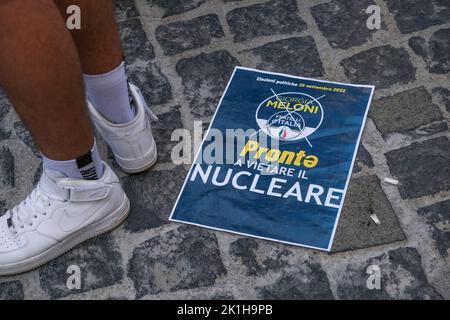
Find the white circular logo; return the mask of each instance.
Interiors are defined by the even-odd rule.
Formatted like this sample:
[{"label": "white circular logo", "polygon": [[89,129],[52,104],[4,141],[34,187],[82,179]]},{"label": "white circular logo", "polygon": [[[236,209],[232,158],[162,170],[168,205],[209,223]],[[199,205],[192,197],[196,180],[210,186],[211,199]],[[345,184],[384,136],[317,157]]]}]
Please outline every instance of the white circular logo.
[{"label": "white circular logo", "polygon": [[274,95],[261,102],[256,111],[256,121],[261,130],[270,136],[279,140],[292,141],[303,139],[314,133],[320,126],[323,120],[323,109],[319,101],[315,98],[307,94],[294,92],[287,92]]}]

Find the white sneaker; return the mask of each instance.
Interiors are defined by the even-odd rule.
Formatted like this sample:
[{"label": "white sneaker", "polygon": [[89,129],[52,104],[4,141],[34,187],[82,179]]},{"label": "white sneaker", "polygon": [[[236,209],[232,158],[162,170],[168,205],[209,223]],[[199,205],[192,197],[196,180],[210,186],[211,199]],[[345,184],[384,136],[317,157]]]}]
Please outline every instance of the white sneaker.
[{"label": "white sneaker", "polygon": [[128,215],[130,204],[116,176],[105,163],[104,175],[100,180],[84,180],[68,178],[55,171],[45,170],[38,185],[24,201],[14,208],[6,212],[0,219],[0,276],[22,273],[38,267],[61,255],[82,242],[113,229],[122,223]]},{"label": "white sneaker", "polygon": [[157,157],[157,151],[151,128],[150,121],[158,119],[149,108],[139,89],[132,84],[129,84],[130,88],[131,97],[136,108],[136,115],[135,119],[128,123],[122,124],[115,124],[109,121],[99,112],[96,109],[89,100],[88,105],[91,117],[97,130],[112,150],[116,160],[122,170],[128,173],[138,173],[147,170],[156,163]]}]

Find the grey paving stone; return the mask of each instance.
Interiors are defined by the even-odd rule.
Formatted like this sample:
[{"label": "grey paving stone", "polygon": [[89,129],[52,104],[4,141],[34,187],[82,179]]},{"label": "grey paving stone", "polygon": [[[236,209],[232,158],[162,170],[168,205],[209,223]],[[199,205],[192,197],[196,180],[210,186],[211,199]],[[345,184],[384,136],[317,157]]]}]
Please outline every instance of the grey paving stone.
[{"label": "grey paving stone", "polygon": [[129,81],[138,86],[150,107],[153,105],[157,105],[166,103],[172,99],[172,88],[165,74],[164,75],[156,63],[150,63],[142,65],[139,63],[135,64],[128,64],[127,70],[128,70]]},{"label": "grey paving stone", "polygon": [[427,41],[423,38],[419,36],[414,36],[416,37],[411,37],[408,42],[409,46],[412,48],[415,53],[425,59],[429,59],[428,54],[429,56]]},{"label": "grey paving stone", "polygon": [[183,166],[178,166],[171,170],[163,170],[159,171],[151,170],[145,173],[138,175],[124,177],[122,180],[124,188],[131,202],[131,209],[130,214],[125,224],[125,229],[134,232],[140,232],[151,228],[155,228],[167,223],[169,216],[185,178],[187,173]]},{"label": "grey paving stone", "polygon": [[21,121],[19,121],[14,123],[14,130],[16,134],[23,143],[29,147],[36,157],[40,158],[41,157],[40,153],[35,144],[31,136],[29,131],[26,127],[24,123]]},{"label": "grey paving stone", "polygon": [[286,272],[273,283],[274,284],[256,288],[257,294],[259,299],[270,300],[328,300],[333,299],[333,295],[331,291],[328,279],[325,273],[319,264],[306,261],[292,270]]},{"label": "grey paving stone", "polygon": [[300,76],[317,77],[323,76],[324,72],[317,48],[313,37],[309,36],[305,37],[296,37],[268,43],[264,45],[251,50],[254,55],[258,56],[259,63],[257,64],[257,68],[265,70],[291,74]]},{"label": "grey paving stone", "polygon": [[183,128],[183,124],[181,118],[180,106],[174,106],[171,111],[158,115],[159,120],[152,124],[152,128],[155,140],[157,144],[158,152],[158,162],[172,162],[171,154],[173,147],[180,142],[175,141],[171,142],[171,136],[174,130],[178,129]]},{"label": "grey paving stone", "polygon": [[0,142],[3,140],[10,138],[11,134],[11,129],[9,126],[9,122],[8,124],[5,120],[6,116],[9,114],[10,110],[11,109],[10,104],[5,101],[0,100]]},{"label": "grey paving stone", "polygon": [[222,294],[218,294],[211,297],[211,300],[236,300],[236,299],[232,293],[224,293]]},{"label": "grey paving stone", "polygon": [[430,0],[426,1],[420,0],[387,0],[387,4],[390,12],[394,15],[397,25],[401,32],[405,34],[425,29],[431,26],[441,24],[450,21],[450,2],[447,0]]},{"label": "grey paving stone", "polygon": [[2,216],[7,210],[6,206],[6,202],[2,200],[0,200],[0,216]]},{"label": "grey paving stone", "polygon": [[450,71],[450,28],[446,29],[441,29],[433,33],[428,42],[424,39],[420,37],[413,37],[409,40],[409,44],[416,54],[422,57],[426,63],[428,68],[431,73],[444,74]]},{"label": "grey paving stone", "polygon": [[289,265],[287,259],[291,253],[286,248],[286,246],[271,242],[270,245],[269,243],[251,238],[241,238],[231,243],[230,248],[230,254],[235,257],[245,266],[247,276],[261,276],[270,271],[280,271]]},{"label": "grey paving stone", "polygon": [[265,3],[252,5],[247,7],[238,8],[234,9],[227,13],[226,18],[235,42],[240,42],[260,36],[264,36],[286,34],[290,34],[294,32],[301,32],[307,29],[306,23],[300,17],[295,0],[274,0]]},{"label": "grey paving stone", "polygon": [[310,9],[313,16],[319,28],[333,48],[347,49],[354,46],[358,46],[366,43],[370,40],[372,36],[377,30],[370,30],[367,26],[367,20],[369,16],[365,11],[369,6],[375,3],[371,0],[347,1],[343,0],[333,0],[333,1],[317,5]]},{"label": "grey paving stone", "polygon": [[202,53],[191,58],[182,59],[177,63],[176,68],[177,73],[181,76],[184,89],[184,93],[188,101],[193,115],[197,117],[207,117],[212,116],[217,106],[221,96],[234,69],[239,63],[233,56],[226,51],[220,50],[208,54]]},{"label": "grey paving stone", "polygon": [[119,28],[124,48],[124,52],[126,64],[127,72],[130,81],[139,87],[142,92],[144,97],[148,103],[154,105],[163,104],[172,99],[172,90],[169,82],[167,78],[156,64],[149,61],[153,59],[155,55],[153,47],[147,38],[141,22],[137,19],[133,19],[119,23]]},{"label": "grey paving stone", "polygon": [[122,41],[125,58],[128,64],[133,63],[139,60],[146,62],[154,58],[155,56],[154,50],[152,44],[149,42],[142,25],[141,21],[137,18],[118,23],[119,31]]},{"label": "grey paving stone", "polygon": [[433,238],[436,244],[437,249],[441,255],[441,256],[446,258],[450,257],[450,200],[446,200],[426,207],[421,208],[417,211],[419,215],[424,216],[427,222],[430,226]]},{"label": "grey paving stone", "polygon": [[8,147],[0,147],[0,188],[15,187],[15,170],[14,157]]},{"label": "grey paving stone", "polygon": [[289,261],[292,257],[292,253],[286,245],[250,238],[241,238],[231,243],[230,248],[230,252],[231,256],[244,266],[246,276],[253,277],[266,277],[270,273],[277,274],[282,273],[268,285],[256,288],[258,298],[265,299],[333,299],[328,280],[320,265],[307,261]]},{"label": "grey paving stone", "polygon": [[438,98],[441,102],[446,108],[449,113],[450,113],[450,90],[442,87],[437,87],[439,88],[435,88],[432,90],[433,94],[437,95]]},{"label": "grey paving stone", "polygon": [[383,135],[395,132],[405,132],[409,130],[414,129],[431,122],[440,120],[443,118],[438,106],[433,104],[431,96],[424,87],[420,87],[404,91],[389,97],[380,99],[373,102],[369,112],[369,117],[374,120],[378,129]]},{"label": "grey paving stone", "polygon": [[443,120],[441,121],[432,123],[421,126],[415,129],[408,132],[406,133],[409,135],[414,139],[416,139],[422,137],[430,136],[435,134],[444,132],[448,131],[448,126],[447,121]]},{"label": "grey paving stone", "polygon": [[12,281],[10,282],[6,282],[0,283],[0,300],[23,300],[24,298],[24,294],[22,285],[20,281]]},{"label": "grey paving stone", "polygon": [[365,147],[361,144],[360,144],[356,157],[356,159],[354,165],[353,172],[359,172],[364,166],[370,168],[374,167],[374,164],[372,158],[370,154]]},{"label": "grey paving stone", "polygon": [[119,296],[121,297],[109,297],[106,299],[103,300],[119,301],[125,301],[129,300],[128,298],[124,296]]},{"label": "grey paving stone", "polygon": [[408,199],[415,198],[426,195],[430,195],[450,188],[450,140],[446,137],[439,137],[419,143],[415,143],[407,147],[385,153],[391,173],[399,179],[399,190],[402,197]]},{"label": "grey paving stone", "polygon": [[177,229],[161,235],[143,243],[136,248],[129,263],[128,274],[132,280],[137,293],[137,299],[149,294],[156,294],[162,292],[172,292],[180,290],[209,286],[213,285],[218,278],[226,274],[226,270],[222,262],[216,237],[213,232],[193,226],[183,225]]},{"label": "grey paving stone", "polygon": [[[394,299],[442,299],[442,297],[428,282],[421,265],[421,257],[415,248],[407,247],[389,251],[377,257],[369,259],[364,263],[350,263],[345,270],[344,278],[339,281],[337,290],[339,299],[359,299],[363,300]],[[381,274],[381,289],[373,289],[371,290],[367,288],[367,280],[369,276],[366,269],[372,265],[376,265],[380,268]]]},{"label": "grey paving stone", "polygon": [[137,8],[136,9],[135,1],[133,0],[114,0],[115,7],[116,21],[120,21],[139,16],[139,12]]},{"label": "grey paving stone", "polygon": [[202,5],[207,0],[145,0],[151,6],[157,6],[165,11],[164,12],[163,17],[166,17],[186,12],[194,9]]},{"label": "grey paving stone", "polygon": [[190,49],[199,48],[209,44],[213,38],[219,38],[224,37],[224,35],[218,16],[214,14],[198,17],[191,20],[175,22],[160,26],[156,29],[155,34],[157,40],[160,44],[165,54],[171,56],[185,51]]},{"label": "grey paving stone", "polygon": [[[44,266],[39,269],[40,286],[52,299],[65,297],[69,295],[105,287],[113,285],[122,280],[124,273],[121,264],[121,253],[112,235],[108,234],[89,241]],[[67,268],[72,265],[79,266],[81,273],[81,290],[67,288],[67,281],[71,274],[67,274]]]},{"label": "grey paving stone", "polygon": [[415,80],[415,74],[416,68],[412,65],[408,52],[403,48],[395,48],[388,45],[374,48],[359,53],[351,57],[341,61],[341,65],[344,67],[346,76],[354,83],[369,84],[375,85],[379,89],[386,88],[399,83],[407,83]]},{"label": "grey paving stone", "polygon": [[[375,176],[364,176],[355,179],[351,179],[342,212],[337,228],[335,237],[332,248],[332,252],[338,252],[358,249],[400,241],[406,239],[405,235],[393,210],[386,196],[381,188],[379,179]],[[378,226],[369,216],[375,214],[381,222]]]}]

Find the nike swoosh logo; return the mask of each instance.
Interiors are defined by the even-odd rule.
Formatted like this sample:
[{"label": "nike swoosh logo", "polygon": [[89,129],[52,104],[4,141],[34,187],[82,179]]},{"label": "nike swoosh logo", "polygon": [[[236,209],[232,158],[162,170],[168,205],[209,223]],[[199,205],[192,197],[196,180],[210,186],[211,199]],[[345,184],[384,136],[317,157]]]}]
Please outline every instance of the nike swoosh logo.
[{"label": "nike swoosh logo", "polygon": [[59,220],[59,227],[65,232],[70,232],[75,230],[79,228],[92,216],[99,210],[103,207],[103,205],[99,206],[100,205],[94,205],[75,215],[68,212],[67,209],[64,209]]}]

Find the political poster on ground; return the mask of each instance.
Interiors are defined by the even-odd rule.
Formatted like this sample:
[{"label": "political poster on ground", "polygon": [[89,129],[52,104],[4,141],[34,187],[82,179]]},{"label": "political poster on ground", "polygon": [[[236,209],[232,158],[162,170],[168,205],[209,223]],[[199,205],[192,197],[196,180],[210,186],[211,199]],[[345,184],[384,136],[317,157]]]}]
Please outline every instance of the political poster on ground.
[{"label": "political poster on ground", "polygon": [[306,78],[256,70],[237,66],[225,90],[170,216],[171,220],[244,235],[329,251],[331,246],[343,204],[356,154],[374,90],[374,86],[347,84]]}]

